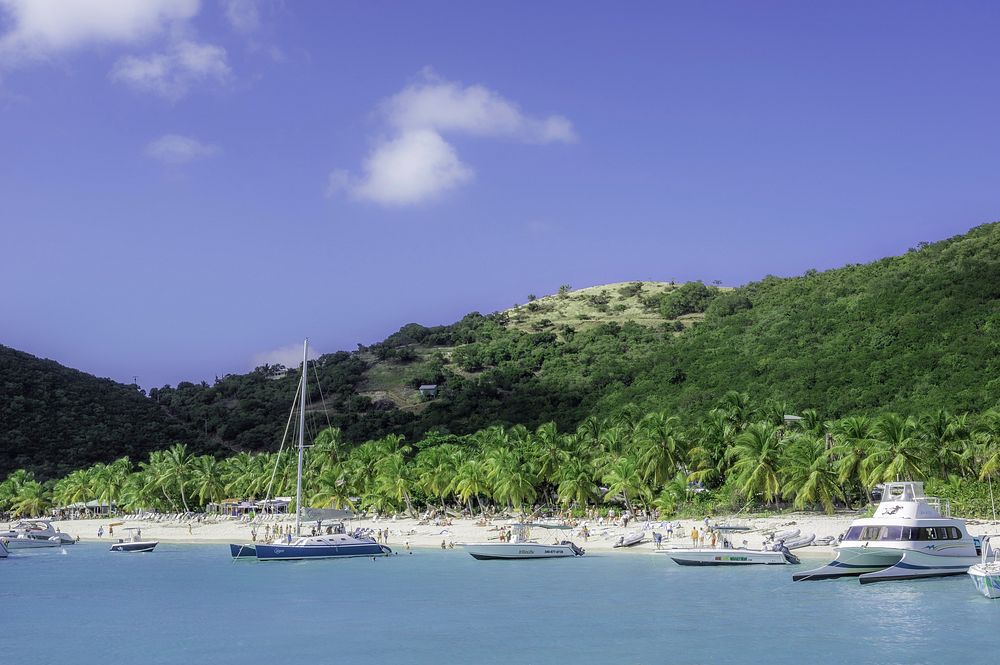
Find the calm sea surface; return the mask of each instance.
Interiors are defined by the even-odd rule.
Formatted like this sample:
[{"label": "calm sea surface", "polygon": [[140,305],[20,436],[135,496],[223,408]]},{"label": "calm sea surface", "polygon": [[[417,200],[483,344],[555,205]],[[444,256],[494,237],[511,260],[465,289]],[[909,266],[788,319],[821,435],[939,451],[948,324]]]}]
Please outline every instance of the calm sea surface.
[{"label": "calm sea surface", "polygon": [[476,561],[461,550],[421,550],[384,559],[301,562],[232,562],[224,545],[162,545],[152,554],[116,554],[97,544],[79,544],[64,549],[17,554],[0,563],[0,663],[108,663],[120,659],[144,663],[342,663],[354,658],[371,663],[499,663],[576,665],[583,663],[892,663],[993,662],[1000,640],[1000,602],[981,598],[966,577],[860,586],[856,580],[791,583],[792,567],[680,568],[664,556],[642,553],[591,555],[576,559],[510,562]]}]

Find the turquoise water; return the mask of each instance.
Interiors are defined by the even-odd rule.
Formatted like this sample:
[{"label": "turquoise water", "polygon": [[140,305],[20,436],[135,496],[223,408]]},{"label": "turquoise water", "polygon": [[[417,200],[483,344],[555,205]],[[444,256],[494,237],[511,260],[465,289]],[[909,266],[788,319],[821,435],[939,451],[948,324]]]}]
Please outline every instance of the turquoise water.
[{"label": "turquoise water", "polygon": [[499,663],[575,665],[585,663],[894,663],[991,662],[1000,628],[1000,602],[983,599],[965,577],[860,586],[854,579],[792,584],[792,567],[680,568],[665,557],[641,552],[587,556],[570,560],[476,561],[460,550],[422,550],[383,559],[300,562],[231,562],[225,545],[162,545],[152,554],[113,554],[103,545],[83,543],[57,551],[22,553],[0,562],[0,663],[106,663],[122,657],[145,664],[184,663],[344,662],[352,658],[372,663]]}]

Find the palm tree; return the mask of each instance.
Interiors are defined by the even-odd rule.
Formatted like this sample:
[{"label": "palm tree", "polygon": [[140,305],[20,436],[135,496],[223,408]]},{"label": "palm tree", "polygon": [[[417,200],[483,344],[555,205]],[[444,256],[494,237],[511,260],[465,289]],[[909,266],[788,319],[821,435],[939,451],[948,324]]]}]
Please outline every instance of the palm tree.
[{"label": "palm tree", "polygon": [[78,469],[56,482],[53,493],[53,498],[61,505],[68,505],[80,502],[86,502],[94,498],[93,480],[91,471],[87,469]]},{"label": "palm tree", "polygon": [[197,456],[192,460],[191,487],[194,496],[198,498],[202,506],[210,502],[224,498],[225,485],[222,478],[223,467],[215,457],[208,455]]},{"label": "palm tree", "polygon": [[401,501],[405,504],[408,513],[412,516],[416,515],[412,502],[411,493],[412,482],[410,469],[406,463],[402,453],[396,452],[384,458],[378,463],[375,484],[376,493],[387,499],[394,501],[397,507]]},{"label": "palm tree", "polygon": [[781,461],[781,468],[784,481],[781,492],[788,497],[794,497],[793,507],[803,509],[810,505],[821,504],[827,514],[833,514],[835,498],[841,491],[824,438],[811,434],[802,434],[794,437],[787,443]]},{"label": "palm tree", "polygon": [[917,423],[913,417],[903,417],[897,414],[887,414],[878,420],[874,427],[875,443],[870,453],[861,464],[861,471],[867,487],[871,487],[880,482],[899,480],[913,480],[925,478],[925,470],[929,465],[930,452],[927,443],[917,436]]},{"label": "palm tree", "polygon": [[574,457],[560,470],[557,491],[557,496],[564,507],[569,507],[573,502],[582,507],[600,498],[600,490],[593,477],[593,467],[582,459]]},{"label": "palm tree", "polygon": [[475,458],[469,458],[461,462],[453,478],[453,485],[451,489],[471,510],[471,498],[475,496],[481,512],[483,508],[482,497],[491,493],[491,488],[488,481],[487,467],[482,460]]},{"label": "palm tree", "polygon": [[687,500],[689,493],[689,482],[688,475],[682,471],[678,471],[672,479],[665,484],[661,492],[653,502],[653,506],[659,511],[662,518],[673,514],[676,510],[678,505],[683,503]]},{"label": "palm tree", "polygon": [[18,494],[15,498],[12,507],[12,514],[16,517],[28,517],[42,515],[51,504],[50,496],[42,484],[33,480],[26,482],[22,485]]},{"label": "palm tree", "polygon": [[725,455],[733,460],[732,469],[736,474],[736,481],[739,493],[747,499],[760,495],[766,503],[773,503],[780,493],[780,485],[778,475],[780,451],[779,427],[768,422],[757,422],[750,425],[734,439],[734,444]]},{"label": "palm tree", "polygon": [[316,489],[308,501],[312,507],[326,507],[330,505],[336,508],[350,507],[352,510],[355,506],[351,499],[352,489],[346,478],[342,465],[338,464],[326,467],[313,481],[313,485]]},{"label": "palm tree", "polygon": [[930,452],[935,459],[936,475],[941,478],[945,478],[960,466],[962,456],[969,438],[969,430],[967,418],[963,415],[956,417],[943,409],[939,409],[922,415],[917,420],[918,434],[926,443]]},{"label": "palm tree", "polygon": [[870,500],[872,487],[863,482],[862,464],[876,443],[874,436],[874,421],[865,415],[847,417],[832,424],[831,428],[834,444],[831,450],[831,458],[838,475],[838,480],[845,489],[843,493],[850,508],[850,502],[847,498],[852,495],[863,494],[866,502]]},{"label": "palm tree", "polygon": [[973,430],[974,447],[982,451],[980,457],[983,461],[978,475],[981,480],[991,478],[1000,468],[1000,409],[990,409],[981,415],[978,422]]},{"label": "palm tree", "polygon": [[490,451],[486,460],[487,472],[487,477],[492,486],[494,499],[501,503],[505,503],[512,509],[522,510],[524,504],[533,504],[537,496],[532,476],[517,451],[501,448],[495,448]]},{"label": "palm tree", "polygon": [[679,428],[679,419],[675,416],[668,416],[664,413],[649,413],[639,424],[636,434],[636,444],[639,468],[644,481],[658,487],[664,484],[676,474],[682,463],[684,447],[683,436]]},{"label": "palm tree", "polygon": [[414,470],[420,487],[428,496],[440,499],[443,510],[446,498],[451,494],[454,479],[460,460],[461,449],[452,444],[444,444],[422,450],[415,456]]},{"label": "palm tree", "polygon": [[698,427],[696,438],[697,444],[689,451],[688,456],[694,469],[690,474],[690,480],[712,487],[721,485],[726,477],[729,461],[726,455],[739,431],[732,423],[726,413],[720,409],[713,409]]},{"label": "palm tree", "polygon": [[168,482],[171,477],[180,492],[182,502],[185,512],[190,511],[186,498],[185,488],[189,484],[194,467],[192,454],[188,452],[186,444],[177,443],[166,451],[163,470],[166,475],[164,480]]},{"label": "palm tree", "polygon": [[644,482],[637,461],[631,458],[623,456],[613,461],[608,467],[602,479],[608,488],[604,500],[622,495],[627,509],[632,510],[631,498],[641,498],[647,505],[652,496],[648,487]]}]

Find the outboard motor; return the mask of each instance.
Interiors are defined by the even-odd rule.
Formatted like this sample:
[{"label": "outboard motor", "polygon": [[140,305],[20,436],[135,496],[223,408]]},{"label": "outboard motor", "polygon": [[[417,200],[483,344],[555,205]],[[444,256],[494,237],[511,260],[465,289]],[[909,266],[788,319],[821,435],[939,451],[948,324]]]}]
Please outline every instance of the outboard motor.
[{"label": "outboard motor", "polygon": [[560,545],[568,546],[571,548],[575,555],[580,556],[584,555],[585,550],[577,546],[573,543],[569,541],[561,541]]}]

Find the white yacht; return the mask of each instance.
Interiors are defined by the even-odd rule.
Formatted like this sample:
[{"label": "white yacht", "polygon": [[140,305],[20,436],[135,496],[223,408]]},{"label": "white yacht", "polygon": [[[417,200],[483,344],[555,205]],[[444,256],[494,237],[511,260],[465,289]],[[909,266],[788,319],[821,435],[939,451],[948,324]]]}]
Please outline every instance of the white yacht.
[{"label": "white yacht", "polygon": [[981,547],[982,553],[980,562],[970,567],[967,572],[978,590],[986,597],[991,599],[1000,597],[1000,553],[991,542],[991,536],[984,536]]},{"label": "white yacht", "polygon": [[461,544],[471,556],[478,560],[503,559],[509,560],[520,559],[556,558],[579,556],[585,554],[583,549],[568,541],[562,541],[549,545],[543,544],[530,539],[530,530],[526,524],[514,524],[511,529],[511,540],[507,542],[465,543]]},{"label": "white yacht", "polygon": [[8,550],[58,547],[75,543],[74,539],[67,534],[57,530],[53,527],[50,519],[25,519],[12,524],[10,529],[5,532],[0,532],[0,537],[5,543]]},{"label": "white yacht", "polygon": [[923,482],[907,482],[886,483],[879,506],[871,518],[858,519],[853,522],[837,547],[835,560],[820,568],[793,575],[793,580],[800,581],[826,579],[857,575],[862,584],[890,580],[896,580],[964,574],[974,564],[978,563],[980,553],[975,539],[969,535],[964,520],[950,517],[950,506],[946,501],[943,505],[938,498],[924,496]]}]

